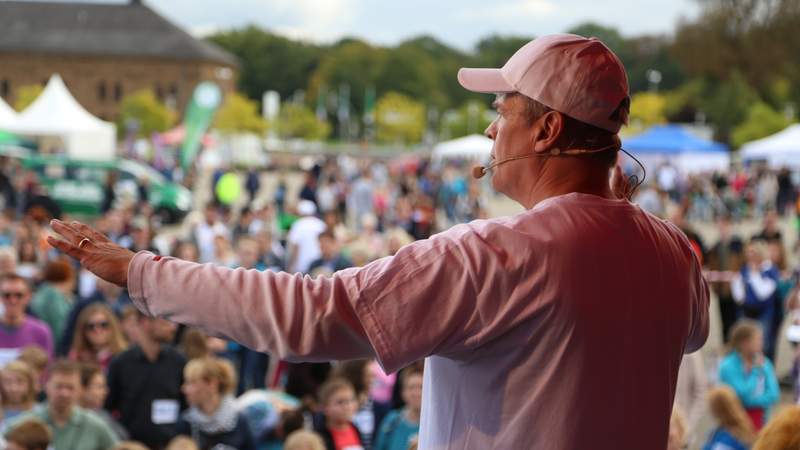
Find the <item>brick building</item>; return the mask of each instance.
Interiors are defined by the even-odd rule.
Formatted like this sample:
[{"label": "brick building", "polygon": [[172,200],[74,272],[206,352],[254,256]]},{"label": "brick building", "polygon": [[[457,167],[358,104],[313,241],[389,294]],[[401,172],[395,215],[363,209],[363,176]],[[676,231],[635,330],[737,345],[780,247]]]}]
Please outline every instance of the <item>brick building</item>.
[{"label": "brick building", "polygon": [[225,93],[235,90],[238,62],[234,56],[210,43],[193,37],[155,12],[139,0],[116,4],[10,1],[0,1],[0,96],[13,105],[20,87],[33,84],[44,84],[53,73],[59,73],[76,99],[93,114],[106,120],[116,120],[121,100],[127,95],[143,89],[150,89],[163,101],[182,112],[197,82],[208,80],[216,82]]}]

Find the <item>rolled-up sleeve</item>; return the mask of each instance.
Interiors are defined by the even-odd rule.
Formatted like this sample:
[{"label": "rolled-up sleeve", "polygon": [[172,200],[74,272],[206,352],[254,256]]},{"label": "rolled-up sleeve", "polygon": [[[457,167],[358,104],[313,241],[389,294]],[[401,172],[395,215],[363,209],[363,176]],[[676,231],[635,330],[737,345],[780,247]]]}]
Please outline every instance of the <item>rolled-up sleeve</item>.
[{"label": "rolled-up sleeve", "polygon": [[256,350],[274,353],[287,360],[308,361],[363,358],[375,356],[387,372],[394,371],[413,361],[435,353],[458,349],[470,344],[468,333],[481,330],[480,314],[474,309],[478,291],[474,276],[482,271],[486,258],[463,241],[473,236],[467,227],[461,226],[427,240],[416,242],[400,250],[397,255],[381,259],[361,268],[343,270],[330,277],[312,277],[280,272],[235,269],[192,263],[142,252],[136,254],[129,268],[129,291],[135,305],[146,314],[201,328],[211,333],[228,337]]}]

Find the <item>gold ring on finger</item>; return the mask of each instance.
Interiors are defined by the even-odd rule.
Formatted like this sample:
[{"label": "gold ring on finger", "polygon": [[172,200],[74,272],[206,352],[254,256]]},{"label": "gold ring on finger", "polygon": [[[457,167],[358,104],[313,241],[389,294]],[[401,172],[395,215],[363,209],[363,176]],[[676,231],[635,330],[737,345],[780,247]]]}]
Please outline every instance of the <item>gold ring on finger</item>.
[{"label": "gold ring on finger", "polygon": [[86,238],[84,238],[79,242],[78,247],[78,248],[83,249],[87,244],[91,243],[90,239]]}]

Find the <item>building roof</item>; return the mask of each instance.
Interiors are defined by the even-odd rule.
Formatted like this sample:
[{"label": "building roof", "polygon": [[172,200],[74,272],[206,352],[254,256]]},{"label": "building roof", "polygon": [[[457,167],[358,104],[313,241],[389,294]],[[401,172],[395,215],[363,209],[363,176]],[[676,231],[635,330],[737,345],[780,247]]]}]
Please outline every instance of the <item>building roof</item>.
[{"label": "building roof", "polygon": [[232,66],[239,66],[236,57],[213,44],[193,37],[155,12],[139,0],[133,0],[128,3],[108,4],[68,2],[0,1],[0,28],[2,35],[0,39],[0,51],[82,55],[148,57],[173,59],[210,61]]}]

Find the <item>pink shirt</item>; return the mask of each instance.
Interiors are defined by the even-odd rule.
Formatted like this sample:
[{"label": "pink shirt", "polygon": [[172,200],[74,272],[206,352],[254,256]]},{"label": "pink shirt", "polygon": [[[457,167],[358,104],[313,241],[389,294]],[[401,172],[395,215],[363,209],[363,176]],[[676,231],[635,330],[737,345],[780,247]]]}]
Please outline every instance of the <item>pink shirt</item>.
[{"label": "pink shirt", "polygon": [[129,289],[132,299],[144,312],[221,333],[246,345],[287,359],[311,361],[376,357],[388,373],[417,360],[428,356],[424,381],[420,449],[664,449],[681,355],[701,348],[708,334],[708,289],[687,239],[676,227],[649,214],[629,202],[576,193],[551,198],[516,216],[462,224],[359,269],[342,270],[329,278],[216,267],[138,253],[129,268]]}]

